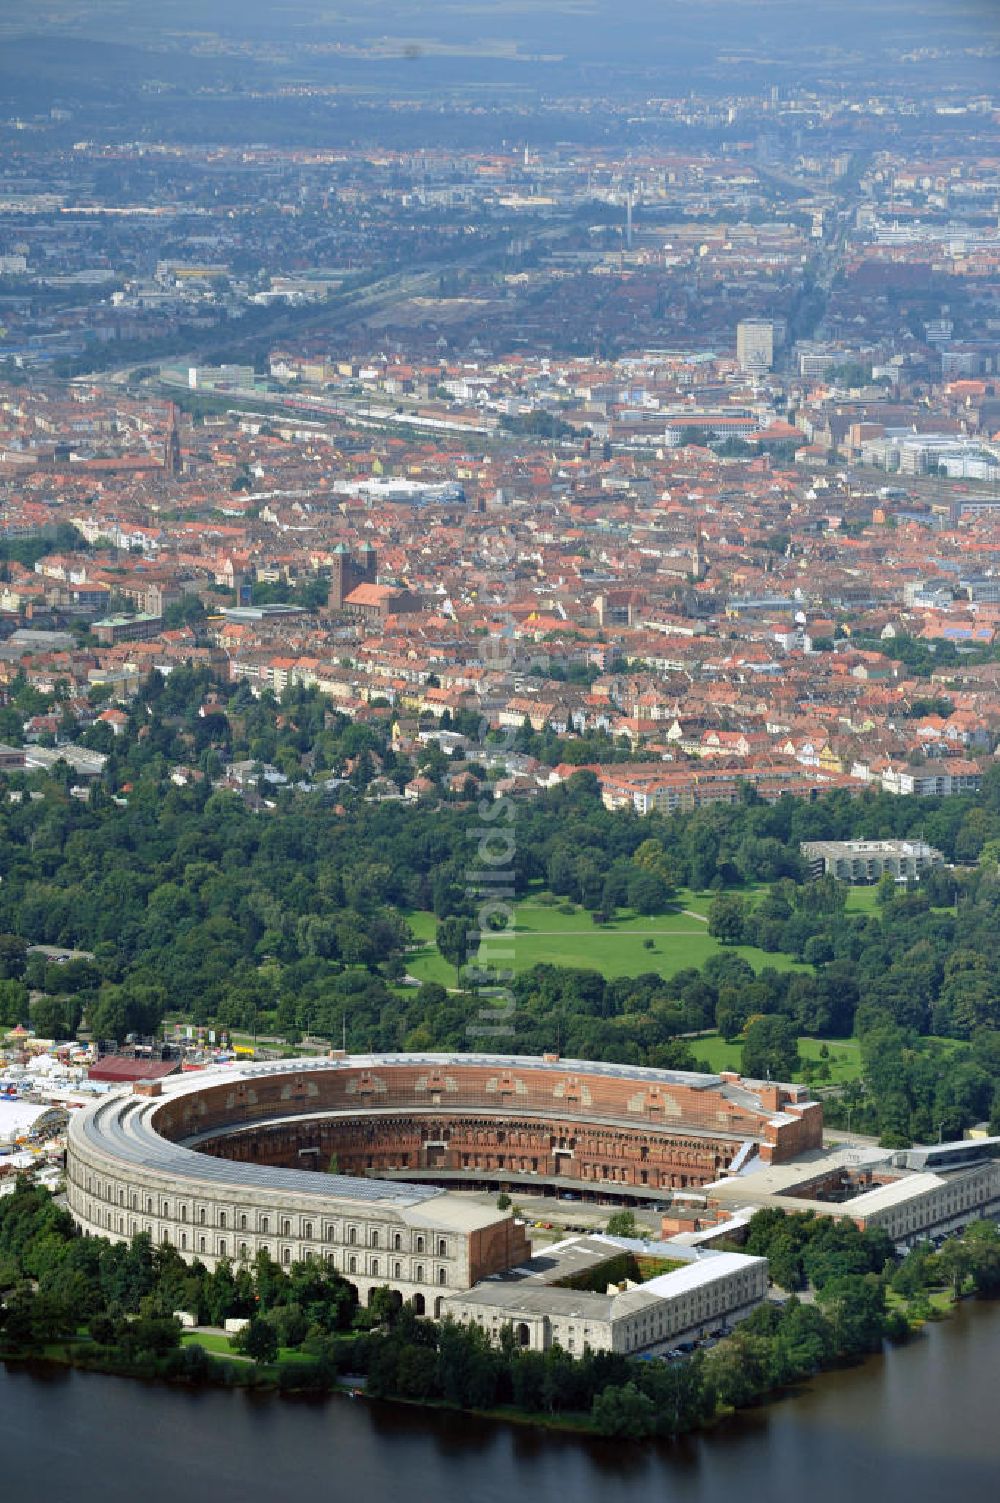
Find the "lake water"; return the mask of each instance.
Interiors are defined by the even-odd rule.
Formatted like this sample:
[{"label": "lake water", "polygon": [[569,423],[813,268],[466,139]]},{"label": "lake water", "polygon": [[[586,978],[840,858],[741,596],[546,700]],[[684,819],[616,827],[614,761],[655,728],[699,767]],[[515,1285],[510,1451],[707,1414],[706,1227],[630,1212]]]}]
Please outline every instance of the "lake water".
[{"label": "lake water", "polygon": [[674,1446],[611,1444],[361,1400],[298,1401],[212,1390],[197,1393],[77,1372],[42,1373],[0,1366],[0,1491],[5,1503],[256,1503],[329,1498],[374,1503],[411,1497],[423,1503],[612,1503],[717,1503],[804,1498],[810,1503],[929,1503],[1000,1497],[1000,1419],[996,1406],[1000,1370],[1000,1303],[964,1303],[951,1320],[929,1328],[924,1336],[854,1369],[818,1378],[795,1395],[737,1417],[710,1433]]}]

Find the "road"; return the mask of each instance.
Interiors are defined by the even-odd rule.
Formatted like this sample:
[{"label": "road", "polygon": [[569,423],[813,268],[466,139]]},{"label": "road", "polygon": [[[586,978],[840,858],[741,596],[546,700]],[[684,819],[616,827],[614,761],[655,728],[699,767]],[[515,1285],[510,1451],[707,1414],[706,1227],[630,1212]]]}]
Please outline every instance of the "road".
[{"label": "road", "polygon": [[[262,348],[327,323],[343,327],[410,298],[437,293],[441,275],[482,265],[501,253],[510,240],[511,230],[505,226],[487,241],[465,251],[462,256],[450,255],[372,277],[368,282],[311,306],[276,310],[272,318],[256,321],[251,329],[242,332],[238,325],[231,330],[217,324],[194,349],[175,349],[157,356],[157,364],[197,365],[204,361],[204,349],[224,344],[229,362],[239,363],[240,356],[254,355]],[[144,362],[134,358],[128,365],[109,370],[89,372],[74,379],[81,382],[99,382],[123,388],[132,388],[131,371]],[[543,244],[562,239],[573,226],[562,222],[534,231],[534,243]]]}]

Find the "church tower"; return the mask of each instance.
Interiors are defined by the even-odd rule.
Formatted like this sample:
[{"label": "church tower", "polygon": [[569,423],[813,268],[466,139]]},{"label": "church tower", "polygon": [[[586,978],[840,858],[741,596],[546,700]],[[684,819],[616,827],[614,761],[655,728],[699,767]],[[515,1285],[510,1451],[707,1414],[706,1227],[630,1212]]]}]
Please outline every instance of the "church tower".
[{"label": "church tower", "polygon": [[173,478],[179,475],[182,469],[182,460],[176,406],[171,402],[169,406],[169,423],[164,448],[163,471],[166,478]]},{"label": "church tower", "polygon": [[350,584],[345,578],[345,569],[349,569],[349,554],[345,545],[340,542],[333,551],[330,567],[330,588],[328,594],[328,609],[334,612],[342,610],[345,595],[350,591]]},{"label": "church tower", "polygon": [[695,539],[691,554],[692,573],[695,581],[701,581],[707,576],[707,562],[704,544],[704,537],[700,522],[696,520]]}]

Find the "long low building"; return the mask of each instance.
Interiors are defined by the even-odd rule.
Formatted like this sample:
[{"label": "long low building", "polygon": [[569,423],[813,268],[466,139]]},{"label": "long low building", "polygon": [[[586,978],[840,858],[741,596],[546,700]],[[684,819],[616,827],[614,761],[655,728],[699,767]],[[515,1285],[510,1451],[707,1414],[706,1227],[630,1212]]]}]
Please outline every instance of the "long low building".
[{"label": "long low building", "polygon": [[[902,1248],[926,1238],[946,1236],[983,1217],[1000,1217],[1000,1138],[985,1138],[900,1150],[855,1147],[806,1154],[794,1165],[767,1166],[758,1162],[749,1166],[749,1172],[705,1188],[705,1207],[727,1210],[765,1208],[850,1219],[861,1229],[882,1229]],[[727,1227],[720,1221],[714,1235],[725,1236]]]},{"label": "long low building", "polygon": [[[495,1342],[509,1326],[520,1346],[539,1352],[557,1345],[576,1356],[585,1350],[656,1356],[746,1318],[768,1295],[768,1260],[731,1252],[707,1251],[593,1235],[560,1243],[505,1279],[490,1279],[464,1294],[449,1296],[443,1310],[461,1323],[479,1325]],[[613,1264],[623,1256],[656,1268],[663,1259],[665,1270],[639,1282],[628,1279],[614,1281]],[[605,1288],[580,1288],[581,1272],[588,1276],[586,1282],[600,1284],[605,1268],[610,1270]]]},{"label": "long low building", "polygon": [[944,856],[940,851],[923,841],[887,840],[827,840],[801,843],[800,850],[809,865],[811,879],[816,879],[825,874],[853,884],[874,884],[887,873],[897,882],[917,881],[924,874],[944,864]]}]

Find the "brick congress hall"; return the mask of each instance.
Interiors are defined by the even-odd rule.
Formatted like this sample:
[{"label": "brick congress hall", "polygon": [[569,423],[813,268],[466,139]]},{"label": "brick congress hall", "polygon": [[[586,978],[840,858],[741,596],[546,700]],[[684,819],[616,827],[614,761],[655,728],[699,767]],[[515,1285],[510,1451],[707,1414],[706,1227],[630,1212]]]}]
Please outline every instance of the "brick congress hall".
[{"label": "brick congress hall", "polygon": [[822,1142],[822,1111],[803,1086],[742,1080],[737,1074],[709,1075],[567,1060],[508,1056],[401,1054],[232,1066],[145,1083],[106,1098],[71,1121],[67,1168],[69,1208],[85,1231],[121,1239],[143,1230],[212,1266],[221,1258],[251,1259],[263,1247],[281,1264],[318,1257],[356,1283],[362,1297],[385,1282],[430,1314],[442,1297],[523,1261],[529,1250],[522,1226],[510,1216],[454,1192],[468,1186],[558,1187],[605,1200],[660,1200],[737,1172],[755,1157],[767,1164],[786,1163]]}]

